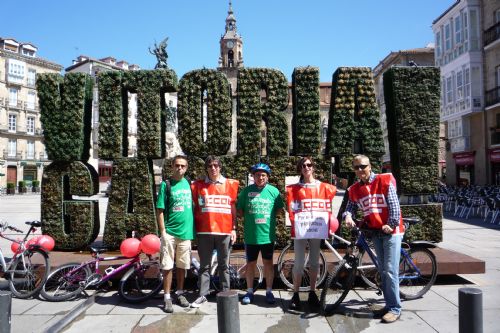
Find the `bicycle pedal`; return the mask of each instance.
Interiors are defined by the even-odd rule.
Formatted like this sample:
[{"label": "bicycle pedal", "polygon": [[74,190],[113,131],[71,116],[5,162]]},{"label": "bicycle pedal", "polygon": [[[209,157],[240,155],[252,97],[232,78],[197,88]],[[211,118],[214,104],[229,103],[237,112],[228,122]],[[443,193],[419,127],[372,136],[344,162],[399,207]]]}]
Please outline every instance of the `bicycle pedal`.
[{"label": "bicycle pedal", "polygon": [[382,296],[383,293],[382,292],[379,288],[376,292],[376,293],[378,296]]}]

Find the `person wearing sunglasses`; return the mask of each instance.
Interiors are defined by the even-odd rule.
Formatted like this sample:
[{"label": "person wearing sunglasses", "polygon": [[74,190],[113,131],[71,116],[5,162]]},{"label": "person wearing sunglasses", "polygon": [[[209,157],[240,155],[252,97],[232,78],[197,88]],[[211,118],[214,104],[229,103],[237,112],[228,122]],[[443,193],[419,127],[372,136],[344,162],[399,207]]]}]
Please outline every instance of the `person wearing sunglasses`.
[{"label": "person wearing sunglasses", "polygon": [[299,294],[299,289],[304,271],[305,256],[306,246],[309,245],[309,263],[310,267],[309,274],[311,288],[308,297],[309,308],[318,309],[320,304],[316,291],[316,284],[319,267],[319,256],[321,240],[328,238],[329,234],[335,231],[330,229],[330,223],[334,217],[332,210],[332,202],[336,193],[336,186],[327,183],[321,182],[315,178],[314,171],[314,161],[310,156],[299,159],[297,166],[297,171],[300,175],[299,183],[287,186],[286,188],[288,213],[292,225],[291,230],[291,236],[294,240],[294,245],[295,261],[293,269],[293,276],[294,292],[289,307],[292,310],[301,310],[301,304]]},{"label": "person wearing sunglasses", "polygon": [[221,175],[222,163],[218,157],[210,155],[205,160],[205,168],[207,176],[192,183],[191,188],[193,194],[195,227],[197,232],[198,252],[200,259],[199,284],[199,297],[191,304],[191,308],[199,308],[207,301],[206,297],[209,293],[210,281],[210,267],[213,250],[216,250],[220,281],[222,290],[228,290],[230,286],[228,266],[230,244],[236,240],[236,209],[235,204],[237,197],[239,182],[233,179],[228,179]]},{"label": "person wearing sunglasses", "polygon": [[382,316],[382,322],[389,323],[397,321],[401,314],[401,303],[399,293],[399,267],[401,243],[404,232],[404,228],[396,186],[396,182],[391,173],[376,174],[372,171],[369,157],[362,155],[358,155],[353,158],[352,167],[359,180],[348,189],[349,199],[343,216],[347,227],[352,228],[356,225],[352,217],[356,214],[359,207],[362,211],[364,226],[381,232],[374,233],[372,238],[379,263],[383,296],[385,301],[385,306],[372,305],[372,310],[374,314]]},{"label": "person wearing sunglasses", "polygon": [[177,304],[183,307],[189,307],[189,303],[184,295],[184,283],[185,271],[190,268],[191,244],[191,240],[194,239],[194,227],[192,197],[189,181],[184,176],[188,167],[188,161],[186,156],[176,155],[172,161],[172,177],[162,182],[159,189],[156,207],[157,211],[157,220],[161,238],[161,255],[160,266],[163,271],[164,301],[164,311],[167,313],[172,313],[173,309],[171,297],[170,293],[172,281],[172,271],[175,259],[176,267],[177,292],[175,292]]}]

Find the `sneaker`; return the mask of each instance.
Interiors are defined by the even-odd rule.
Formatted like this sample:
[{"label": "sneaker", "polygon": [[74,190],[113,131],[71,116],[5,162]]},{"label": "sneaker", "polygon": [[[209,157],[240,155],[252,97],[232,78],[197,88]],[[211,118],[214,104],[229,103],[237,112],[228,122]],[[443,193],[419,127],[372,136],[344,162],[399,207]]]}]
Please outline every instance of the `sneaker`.
[{"label": "sneaker", "polygon": [[274,304],[276,302],[275,299],[275,298],[272,291],[267,291],[266,294],[265,299],[266,297],[266,302],[269,304]]},{"label": "sneaker", "polygon": [[192,303],[191,304],[191,308],[200,308],[203,304],[207,302],[207,298],[206,300],[205,296],[200,296]]},{"label": "sneaker", "polygon": [[309,290],[308,302],[309,306],[315,308],[319,308],[320,306],[320,302],[316,293],[316,292],[311,290],[310,292]]},{"label": "sneaker", "polygon": [[167,299],[166,301],[165,299],[164,312],[169,313],[173,313],[173,308],[172,301],[171,299]]},{"label": "sneaker", "polygon": [[294,292],[294,293],[291,300],[289,305],[289,309],[294,310],[300,310],[301,306],[301,302],[300,300],[299,293],[298,292]]},{"label": "sneaker", "polygon": [[382,322],[387,323],[392,323],[398,320],[399,319],[401,314],[397,314],[392,312],[387,312],[382,318]]},{"label": "sneaker", "polygon": [[242,299],[242,301],[241,301],[243,305],[246,305],[252,303],[254,298],[254,294],[252,293],[247,292]]},{"label": "sneaker", "polygon": [[187,300],[184,295],[183,296],[182,294],[177,296],[177,303],[182,307],[189,307],[190,305],[190,304]]},{"label": "sneaker", "polygon": [[369,306],[369,310],[375,315],[373,316],[381,316],[385,315],[388,311],[384,305],[377,304],[373,304]]}]

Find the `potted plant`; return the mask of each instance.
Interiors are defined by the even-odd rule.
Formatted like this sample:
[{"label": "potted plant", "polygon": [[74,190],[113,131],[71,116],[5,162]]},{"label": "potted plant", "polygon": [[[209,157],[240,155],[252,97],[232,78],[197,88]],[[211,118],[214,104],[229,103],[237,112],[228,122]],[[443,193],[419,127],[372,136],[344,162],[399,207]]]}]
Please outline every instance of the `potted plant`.
[{"label": "potted plant", "polygon": [[15,194],[15,183],[9,182],[7,184],[7,194]]},{"label": "potted plant", "polygon": [[26,193],[27,191],[26,182],[23,180],[22,180],[18,182],[18,193],[23,194],[21,193]]},{"label": "potted plant", "polygon": [[38,180],[33,180],[32,183],[32,192],[36,192],[36,193],[40,192],[40,181]]}]

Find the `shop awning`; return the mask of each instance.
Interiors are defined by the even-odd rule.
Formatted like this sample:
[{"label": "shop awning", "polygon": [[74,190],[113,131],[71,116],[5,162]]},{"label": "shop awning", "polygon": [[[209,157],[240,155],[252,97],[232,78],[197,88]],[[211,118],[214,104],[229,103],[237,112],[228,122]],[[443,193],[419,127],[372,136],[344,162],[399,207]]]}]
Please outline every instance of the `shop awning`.
[{"label": "shop awning", "polygon": [[496,163],[500,163],[500,148],[495,148],[497,149],[491,149],[489,150],[490,162]]},{"label": "shop awning", "polygon": [[455,160],[455,164],[461,166],[474,165],[474,159],[475,151],[471,152],[467,152],[455,153],[454,152],[453,157]]}]

